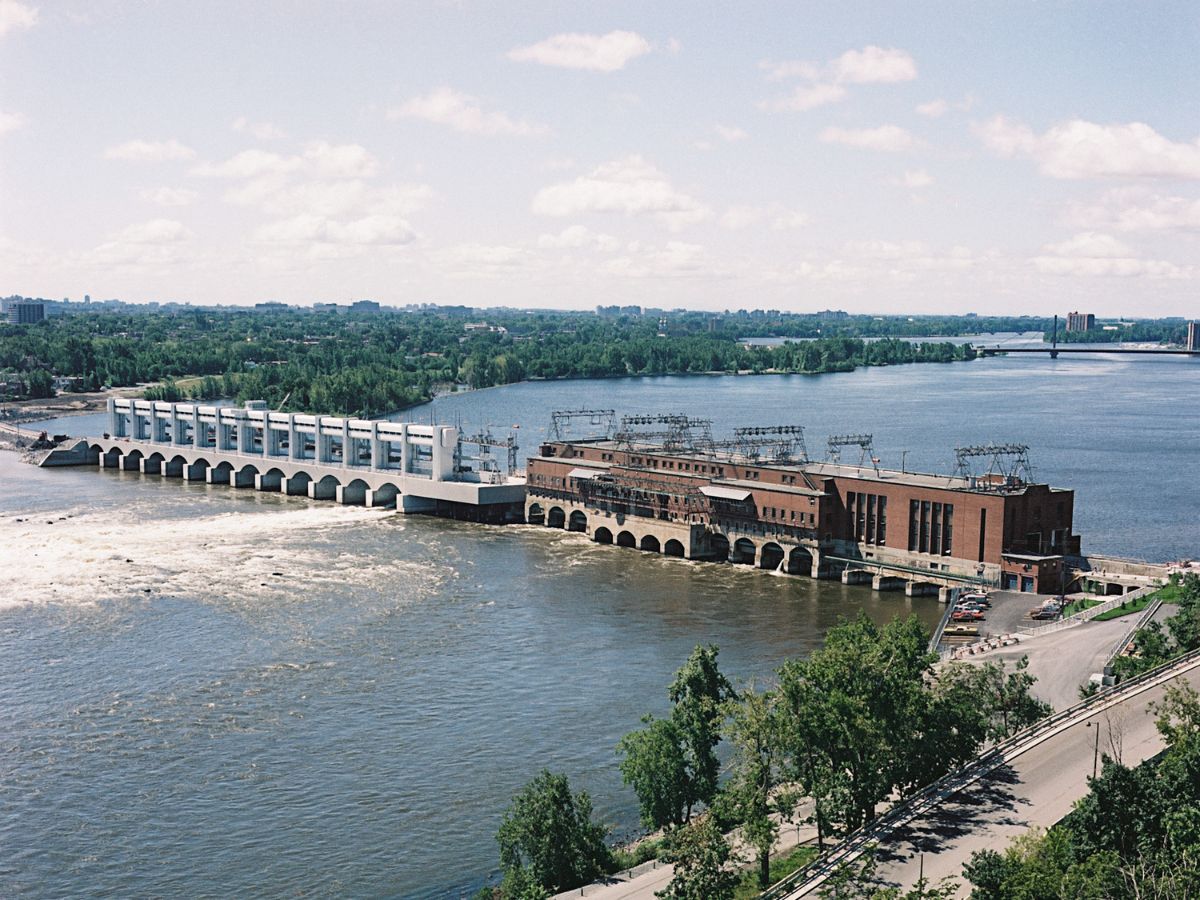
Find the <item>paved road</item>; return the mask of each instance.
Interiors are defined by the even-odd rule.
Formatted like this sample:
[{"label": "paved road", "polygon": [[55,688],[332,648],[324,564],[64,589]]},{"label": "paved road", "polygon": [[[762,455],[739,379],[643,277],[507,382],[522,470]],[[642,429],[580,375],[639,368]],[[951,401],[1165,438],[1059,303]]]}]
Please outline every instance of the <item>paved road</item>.
[{"label": "paved road", "polygon": [[[911,888],[923,867],[925,877],[935,882],[949,875],[960,883],[959,897],[970,893],[960,873],[971,853],[982,848],[1001,849],[1031,827],[1049,827],[1062,818],[1087,791],[1087,777],[1091,775],[1098,733],[1099,752],[1117,756],[1127,765],[1134,765],[1158,753],[1163,746],[1150,713],[1150,704],[1162,700],[1167,684],[1144,691],[1113,707],[1064,728],[893,833],[880,845],[878,875],[885,884]],[[1200,666],[1174,678],[1200,688]],[[789,894],[787,899],[817,896],[820,889],[815,886]]]},{"label": "paved road", "polygon": [[1032,693],[1050,704],[1056,710],[1066,709],[1079,702],[1079,688],[1093,673],[1101,672],[1114,645],[1133,623],[1135,617],[1124,617],[1106,621],[1091,621],[1055,632],[1030,638],[967,660],[979,663],[1003,661],[1011,668],[1023,656],[1029,656],[1029,673],[1038,679]]}]

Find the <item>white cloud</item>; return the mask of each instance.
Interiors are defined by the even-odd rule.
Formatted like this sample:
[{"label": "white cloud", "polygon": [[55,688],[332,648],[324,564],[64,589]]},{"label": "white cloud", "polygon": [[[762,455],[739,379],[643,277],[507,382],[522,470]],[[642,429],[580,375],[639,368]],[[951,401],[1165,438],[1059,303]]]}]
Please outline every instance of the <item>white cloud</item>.
[{"label": "white cloud", "polygon": [[[604,72],[612,72],[622,69],[631,60],[651,52],[652,45],[639,34],[627,31],[613,31],[604,35],[573,33],[558,34],[532,45],[516,48],[508,53],[508,59],[520,62],[532,62],[548,66]],[[678,51],[678,42],[673,42],[673,53]]]},{"label": "white cloud", "polygon": [[1109,235],[1093,232],[1084,232],[1060,243],[1047,245],[1042,248],[1042,254],[1031,259],[1038,271],[1049,274],[1065,276],[1104,277],[1147,277],[1159,279],[1175,279],[1192,277],[1196,274],[1193,267],[1184,268],[1165,260],[1145,259],[1137,257],[1133,249]]},{"label": "white cloud", "polygon": [[781,211],[774,214],[771,221],[771,227],[775,230],[790,230],[805,227],[809,225],[811,221],[809,216],[803,212],[795,211]]},{"label": "white cloud", "polygon": [[776,81],[797,79],[816,80],[822,76],[822,71],[820,66],[812,62],[795,60],[781,61],[761,60],[758,65],[759,69],[765,71],[767,80]]},{"label": "white cloud", "polygon": [[894,83],[914,80],[917,76],[916,64],[911,55],[904,51],[893,48],[883,48],[871,45],[859,50],[849,50],[830,63],[834,79],[840,83],[862,84],[867,83]]},{"label": "white cloud", "polygon": [[918,105],[915,109],[916,113],[925,117],[936,118],[945,114],[949,108],[948,102],[943,99],[936,99]]},{"label": "white cloud", "polygon": [[240,116],[232,124],[233,130],[240,133],[247,133],[259,140],[265,141],[276,140],[286,137],[286,133],[280,127],[268,122],[255,123],[249,120],[244,116]]},{"label": "white cloud", "polygon": [[19,130],[25,126],[25,119],[23,115],[19,113],[7,113],[0,110],[0,136],[12,132]]},{"label": "white cloud", "polygon": [[13,0],[0,0],[0,38],[12,31],[31,28],[38,22],[38,9]]},{"label": "white cloud", "polygon": [[677,241],[670,241],[661,247],[649,246],[636,241],[629,244],[624,255],[612,259],[602,264],[600,268],[603,274],[630,278],[651,279],[689,277],[694,278],[706,278],[721,277],[724,273],[712,268],[711,257],[701,245]]},{"label": "white cloud", "polygon": [[776,110],[805,111],[821,106],[839,102],[846,97],[847,91],[842,85],[817,83],[810,85],[800,85],[794,88],[792,94],[759,103],[761,109]]},{"label": "white cloud", "polygon": [[895,83],[912,80],[917,77],[917,68],[912,56],[902,50],[871,45],[859,50],[849,50],[823,65],[807,61],[759,62],[759,68],[767,72],[767,80],[799,79],[805,83],[796,86],[791,95],[761,102],[758,107],[765,109],[803,111],[838,102],[848,96],[846,85]]},{"label": "white cloud", "polygon": [[134,140],[107,148],[104,154],[104,158],[137,162],[155,162],[188,160],[194,158],[196,154],[194,150],[174,139],[166,141],[156,141]]},{"label": "white cloud", "polygon": [[729,207],[719,221],[723,227],[733,230],[739,230],[751,227],[765,225],[776,231],[790,230],[807,226],[810,221],[808,216],[801,212],[787,209],[781,205],[773,203],[766,205],[734,205]]},{"label": "white cloud", "polygon": [[533,198],[532,209],[538,215],[562,217],[592,212],[617,213],[628,215],[651,215],[676,228],[709,218],[711,212],[705,205],[673,187],[663,173],[639,156],[635,155],[603,164],[588,175],[541,189]]},{"label": "white cloud", "polygon": [[362,146],[357,144],[335,145],[322,141],[306,144],[302,154],[287,156],[254,148],[242,151],[221,163],[200,163],[189,172],[195,176],[231,179],[246,179],[264,176],[283,176],[302,171],[318,177],[337,178],[373,177],[379,170],[378,160]]},{"label": "white cloud", "polygon": [[163,219],[156,219],[128,226],[115,235],[115,240],[127,243],[148,244],[155,244],[172,243],[185,240],[192,236],[191,232],[181,223],[175,220]]},{"label": "white cloud", "polygon": [[477,99],[448,87],[441,87],[425,96],[412,98],[388,113],[388,119],[414,118],[450,127],[461,132],[488,135],[505,135],[528,136],[544,134],[548,130],[545,126],[511,118],[503,112],[484,110]]},{"label": "white cloud", "polygon": [[988,148],[1001,157],[1024,157],[1034,160],[1043,174],[1059,179],[1076,179],[1112,177],[1137,178],[1200,179],[1200,139],[1190,142],[1175,142],[1161,135],[1148,125],[1138,122],[1115,125],[1102,125],[1081,120],[1074,120],[1057,125],[1038,135],[1027,125],[997,115],[986,122],[975,126],[976,133]]},{"label": "white cloud", "polygon": [[196,191],[188,189],[167,187],[165,186],[153,189],[144,189],[139,192],[139,196],[145,201],[166,207],[181,207],[189,205],[197,199],[199,195]]},{"label": "white cloud", "polygon": [[896,183],[901,186],[912,190],[921,189],[930,186],[934,183],[933,177],[926,171],[922,169],[905,171],[902,177],[897,179]]},{"label": "white cloud", "polygon": [[537,240],[538,247],[542,249],[591,249],[606,252],[616,251],[620,246],[620,241],[612,235],[594,232],[582,225],[573,225],[565,228],[558,234],[541,234]]},{"label": "white cloud", "polygon": [[716,134],[723,140],[727,142],[737,142],[745,140],[749,137],[748,133],[740,127],[732,126],[727,126],[718,124],[715,127]]},{"label": "white cloud", "polygon": [[893,125],[885,125],[874,128],[860,129],[846,129],[830,126],[821,131],[818,138],[823,142],[842,144],[863,149],[868,149],[887,152],[901,152],[911,148],[916,144],[913,136],[903,128]]},{"label": "white cloud", "polygon": [[373,215],[346,221],[338,221],[317,215],[305,214],[267,224],[257,229],[254,234],[254,240],[265,243],[306,244],[310,243],[360,246],[401,245],[409,243],[416,239],[416,234],[408,223],[397,215]]},{"label": "white cloud", "polygon": [[1106,192],[1097,203],[1070,203],[1064,218],[1068,224],[1084,229],[1110,228],[1125,232],[1178,230],[1189,231],[1200,231],[1200,199],[1159,195],[1137,187],[1118,189]]},{"label": "white cloud", "polygon": [[107,241],[81,255],[78,261],[85,266],[105,268],[111,267],[136,268],[176,264],[185,257],[184,245],[193,237],[193,233],[178,221],[167,219],[155,219],[149,221],[128,226],[115,234]]},{"label": "white cloud", "polygon": [[321,177],[350,179],[355,178],[370,178],[379,173],[379,161],[365,148],[357,144],[343,144],[335,145],[322,141],[317,141],[306,145],[303,155],[305,161],[314,174]]}]

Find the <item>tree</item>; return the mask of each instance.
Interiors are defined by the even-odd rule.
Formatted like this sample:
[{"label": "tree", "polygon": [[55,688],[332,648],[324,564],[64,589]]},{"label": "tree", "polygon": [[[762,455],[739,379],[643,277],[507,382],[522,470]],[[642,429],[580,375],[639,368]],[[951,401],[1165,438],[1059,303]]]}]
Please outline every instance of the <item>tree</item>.
[{"label": "tree", "polygon": [[648,727],[628,733],[618,744],[618,752],[624,755],[620,768],[624,782],[633,787],[638,797],[640,818],[644,826],[650,830],[683,824],[688,818],[693,791],[682,736],[678,727],[672,719],[656,719],[647,715],[643,720]]},{"label": "tree", "polygon": [[667,888],[655,895],[666,900],[732,900],[734,889],[740,880],[738,872],[729,866],[739,862],[711,815],[705,815],[673,831],[669,836],[664,860],[674,864],[674,875]]},{"label": "tree", "polygon": [[752,685],[729,703],[731,725],[730,736],[734,746],[733,775],[726,791],[737,814],[745,841],[758,852],[759,886],[764,889],[770,885],[769,858],[778,834],[779,822],[771,814],[780,810],[772,802],[772,795],[780,780],[780,749],[782,741],[782,716],[778,695],[773,691],[759,692]]},{"label": "tree", "polygon": [[688,818],[696,803],[710,804],[717,789],[719,765],[715,750],[720,741],[725,702],[736,695],[733,687],[718,668],[717,659],[719,651],[716,645],[701,646],[697,645],[685,663],[677,672],[668,692],[672,705],[671,720],[678,730],[682,744],[690,781],[686,805]]},{"label": "tree", "polygon": [[572,793],[566,776],[544,770],[515,796],[504,816],[496,836],[500,849],[500,860],[506,884],[524,891],[532,884],[554,891],[567,890],[587,883],[606,870],[611,862],[611,854],[604,841],[607,829],[591,820],[592,804],[587,792]]},{"label": "tree", "polygon": [[1050,705],[1032,695],[1031,690],[1037,679],[1028,673],[1029,657],[1024,654],[1016,665],[1015,670],[1006,674],[1002,664],[991,663],[984,667],[988,673],[991,684],[988,707],[990,714],[989,737],[995,740],[1003,740],[1050,715],[1053,711]]}]

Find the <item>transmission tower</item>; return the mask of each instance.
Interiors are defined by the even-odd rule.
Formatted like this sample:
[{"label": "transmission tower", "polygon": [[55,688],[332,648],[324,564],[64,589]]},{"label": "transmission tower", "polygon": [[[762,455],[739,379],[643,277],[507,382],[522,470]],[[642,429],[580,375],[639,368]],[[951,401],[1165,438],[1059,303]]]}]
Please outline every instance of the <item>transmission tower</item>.
[{"label": "transmission tower", "polygon": [[[990,444],[970,446],[956,448],[957,474],[965,478],[984,481],[983,486],[1003,489],[1033,482],[1033,469],[1028,456],[1029,446],[1021,444]],[[987,470],[981,475],[974,471],[973,462],[977,459],[987,459]]]},{"label": "transmission tower", "polygon": [[672,414],[623,416],[615,436],[616,443],[628,449],[638,446],[655,446],[667,451],[685,451],[696,452],[712,443],[711,420]]},{"label": "transmission tower", "polygon": [[[562,441],[579,440],[607,440],[611,438],[614,429],[615,411],[611,409],[576,409],[555,411],[551,412],[551,421],[550,436],[552,440]],[[588,429],[589,433],[585,435],[577,435],[572,432],[581,427]]]},{"label": "transmission tower", "polygon": [[861,433],[859,434],[842,434],[829,436],[827,441],[828,455],[831,462],[837,463],[841,462],[841,452],[843,448],[856,446],[860,448],[860,457],[857,465],[864,468],[868,460],[878,474],[879,459],[873,449],[873,434]]}]

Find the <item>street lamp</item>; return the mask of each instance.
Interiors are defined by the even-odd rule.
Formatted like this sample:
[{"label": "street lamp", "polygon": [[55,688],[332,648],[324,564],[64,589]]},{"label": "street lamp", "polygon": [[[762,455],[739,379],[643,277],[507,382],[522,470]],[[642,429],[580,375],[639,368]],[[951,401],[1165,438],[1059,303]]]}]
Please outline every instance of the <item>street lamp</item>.
[{"label": "street lamp", "polygon": [[1092,777],[1094,780],[1097,776],[1098,756],[1098,745],[1100,733],[1100,726],[1098,722],[1089,721],[1085,723],[1085,727],[1090,728],[1095,727],[1094,753],[1093,758],[1093,772]]}]

